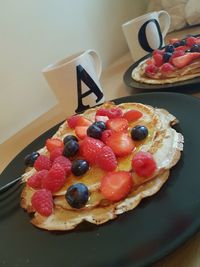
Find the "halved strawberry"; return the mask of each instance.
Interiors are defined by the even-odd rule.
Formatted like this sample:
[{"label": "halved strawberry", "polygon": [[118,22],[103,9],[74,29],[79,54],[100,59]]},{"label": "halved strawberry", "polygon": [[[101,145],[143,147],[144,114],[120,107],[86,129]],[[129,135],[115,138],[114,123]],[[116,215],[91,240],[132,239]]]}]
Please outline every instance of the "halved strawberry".
[{"label": "halved strawberry", "polygon": [[118,201],[123,199],[129,194],[131,190],[133,185],[133,181],[130,173],[125,171],[117,171],[115,172],[111,172],[106,175],[102,177],[101,181],[100,190],[104,197],[109,200],[112,201]]},{"label": "halved strawberry", "polygon": [[112,132],[110,136],[107,139],[106,144],[111,147],[116,156],[124,156],[128,155],[132,152],[135,147],[135,145],[133,141],[129,135],[127,134],[129,133],[119,132]]},{"label": "halved strawberry", "polygon": [[137,120],[143,116],[142,112],[141,112],[137,110],[130,110],[128,111],[123,114],[123,118],[125,118],[128,122],[132,122]]},{"label": "halved strawberry", "polygon": [[107,116],[103,116],[97,115],[95,117],[95,121],[101,121],[106,122],[109,118]]},{"label": "halved strawberry", "polygon": [[106,144],[107,143],[107,139],[109,138],[112,133],[112,130],[104,130],[102,133],[101,140]]},{"label": "halved strawberry", "polygon": [[111,130],[118,132],[125,131],[128,129],[128,121],[124,118],[116,118],[112,119],[109,119],[106,123],[106,127]]},{"label": "halved strawberry", "polygon": [[159,67],[163,64],[163,55],[158,53],[157,53],[154,55],[153,56],[155,63],[156,66]]},{"label": "halved strawberry", "polygon": [[92,124],[92,122],[83,116],[79,115],[75,115],[71,116],[71,117],[67,119],[68,126],[73,129],[77,126],[88,126]]},{"label": "halved strawberry", "polygon": [[117,165],[117,160],[115,155],[111,148],[108,146],[104,146],[100,151],[97,156],[96,159],[96,164],[102,169],[106,171],[114,171],[116,169]]},{"label": "halved strawberry", "polygon": [[46,146],[48,151],[51,152],[56,148],[63,148],[64,146],[63,141],[57,138],[50,138],[52,139],[47,139],[46,142]]},{"label": "halved strawberry", "polygon": [[183,51],[186,51],[188,48],[189,47],[185,45],[183,46],[179,46],[175,48],[175,51],[181,51],[179,50]]},{"label": "halved strawberry", "polygon": [[191,61],[200,57],[200,53],[196,52],[192,52],[194,53],[188,53],[182,56],[173,58],[172,61],[173,65],[177,67],[178,68],[182,68],[188,65]]},{"label": "halved strawberry", "polygon": [[192,37],[188,37],[186,40],[186,44],[190,47],[195,44],[197,43],[197,39],[196,38],[191,36]]},{"label": "halved strawberry", "polygon": [[78,138],[83,139],[87,136],[87,132],[88,126],[76,126],[75,129],[75,134],[76,134]]}]

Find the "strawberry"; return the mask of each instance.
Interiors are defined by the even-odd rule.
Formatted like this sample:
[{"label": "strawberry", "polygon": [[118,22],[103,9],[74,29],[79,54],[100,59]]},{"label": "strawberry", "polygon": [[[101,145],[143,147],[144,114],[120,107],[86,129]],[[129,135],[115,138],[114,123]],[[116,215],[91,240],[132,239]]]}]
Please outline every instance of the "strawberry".
[{"label": "strawberry", "polygon": [[111,172],[106,175],[102,177],[101,181],[100,190],[104,197],[109,200],[112,201],[119,201],[123,199],[129,194],[131,190],[133,185],[133,181],[130,173],[129,172],[121,171],[117,171],[115,172]]},{"label": "strawberry", "polygon": [[128,111],[123,114],[123,118],[125,118],[128,122],[132,122],[137,120],[143,116],[143,115],[140,111],[136,110],[130,110]]},{"label": "strawberry", "polygon": [[95,121],[102,121],[106,123],[106,122],[109,118],[107,116],[103,116],[97,115],[95,117]]},{"label": "strawberry", "polygon": [[175,48],[175,51],[185,51],[189,48],[188,47],[184,45],[185,46],[179,46]]},{"label": "strawberry", "polygon": [[50,160],[47,156],[44,155],[40,155],[36,160],[34,163],[34,167],[37,171],[44,170],[50,170],[50,169],[52,165],[51,161]]},{"label": "strawberry", "polygon": [[78,138],[83,139],[87,136],[87,132],[88,126],[76,126],[75,129],[75,134],[76,134]]},{"label": "strawberry", "polygon": [[56,163],[55,163],[49,171],[47,175],[43,178],[42,183],[42,187],[48,190],[53,193],[61,189],[64,184],[66,179],[65,178],[65,169],[60,164]]},{"label": "strawberry", "polygon": [[200,57],[200,53],[196,52],[192,52],[194,53],[188,53],[182,56],[174,58],[172,60],[173,65],[177,67],[178,68],[182,68],[188,65],[188,63],[189,65],[191,61]]},{"label": "strawberry", "polygon": [[55,148],[54,150],[50,152],[50,158],[51,162],[55,162],[54,161],[57,157],[61,156],[63,152],[63,148]]},{"label": "strawberry", "polygon": [[186,45],[190,47],[195,44],[197,43],[197,39],[196,38],[191,36],[192,37],[188,37],[186,40]]},{"label": "strawberry", "polygon": [[40,171],[39,171],[34,174],[28,179],[27,184],[28,186],[33,187],[31,188],[38,190],[36,189],[41,189],[42,183],[43,178],[48,174],[48,170],[42,170]]},{"label": "strawberry", "polygon": [[117,160],[115,155],[112,150],[109,146],[104,146],[100,151],[96,158],[96,162],[98,166],[102,169],[106,171],[114,171],[116,169],[117,165]]},{"label": "strawberry", "polygon": [[89,163],[94,164],[96,160],[96,158],[98,154],[101,150],[104,145],[104,143],[102,141],[95,139],[91,137],[85,137],[81,143],[81,154],[84,158],[84,159],[88,161]]},{"label": "strawberry", "polygon": [[106,116],[111,119],[111,118],[115,118],[122,117],[123,113],[121,109],[118,107],[114,107],[109,109],[102,108],[98,109],[96,113],[96,116]]},{"label": "strawberry", "polygon": [[109,119],[106,123],[106,127],[111,130],[118,132],[125,131],[128,129],[128,121],[124,118],[116,118],[112,119]]},{"label": "strawberry", "polygon": [[104,130],[102,133],[101,139],[106,145],[107,140],[110,136],[112,132],[111,130]]},{"label": "strawberry", "polygon": [[130,136],[126,133],[122,132],[112,132],[110,136],[107,139],[106,144],[111,147],[116,156],[124,156],[128,155],[132,152],[135,147],[134,143]]},{"label": "strawberry", "polygon": [[41,189],[41,190],[36,191],[33,195],[31,199],[31,202],[33,209],[41,215],[43,216],[47,216],[51,215],[51,214],[53,210],[53,200],[51,192],[45,189]]},{"label": "strawberry", "polygon": [[152,64],[148,65],[145,67],[145,73],[149,75],[150,76],[154,76],[158,71],[158,67]]},{"label": "strawberry", "polygon": [[157,54],[163,55],[164,53],[164,48],[163,50],[157,49],[155,49],[152,54],[153,56],[153,57]]},{"label": "strawberry", "polygon": [[50,152],[54,150],[56,148],[63,148],[64,146],[63,142],[61,142],[63,141],[57,138],[50,138],[52,139],[47,139],[46,142],[46,146],[48,151]]},{"label": "strawberry", "polygon": [[175,70],[174,66],[172,64],[168,63],[164,63],[160,68],[160,72],[163,74],[167,74]]},{"label": "strawberry", "polygon": [[153,56],[155,63],[156,66],[159,67],[163,64],[163,55],[162,55],[158,53],[154,54]]},{"label": "strawberry", "polygon": [[92,122],[84,117],[80,115],[75,115],[71,116],[71,117],[67,119],[68,126],[73,129],[77,126],[88,126],[92,124]]},{"label": "strawberry", "polygon": [[154,160],[152,155],[148,152],[141,152],[143,151],[139,152],[133,157],[132,162],[132,167],[133,169],[136,173],[138,175],[145,178],[148,178],[152,176],[156,169],[157,168],[155,160]]}]

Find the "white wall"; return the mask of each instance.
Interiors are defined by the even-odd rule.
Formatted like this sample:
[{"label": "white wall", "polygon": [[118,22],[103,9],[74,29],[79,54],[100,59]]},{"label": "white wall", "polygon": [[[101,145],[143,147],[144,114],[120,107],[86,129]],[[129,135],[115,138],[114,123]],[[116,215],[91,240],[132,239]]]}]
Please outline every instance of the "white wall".
[{"label": "white wall", "polygon": [[98,51],[102,59],[104,68],[125,52],[127,47],[121,28],[122,23],[145,12],[147,0],[79,0],[75,1],[71,0],[2,0],[0,3],[0,144],[8,138],[55,105],[57,101],[40,72],[47,65],[79,51],[85,49],[92,48]]}]

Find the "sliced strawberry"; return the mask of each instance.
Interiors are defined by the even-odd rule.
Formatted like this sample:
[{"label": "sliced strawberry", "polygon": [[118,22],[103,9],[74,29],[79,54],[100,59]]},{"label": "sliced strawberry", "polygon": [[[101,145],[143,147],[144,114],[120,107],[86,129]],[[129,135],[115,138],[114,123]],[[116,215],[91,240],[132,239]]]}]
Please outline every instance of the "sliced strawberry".
[{"label": "sliced strawberry", "polygon": [[87,136],[88,137],[85,137],[81,143],[80,147],[81,152],[80,152],[81,154],[84,158],[86,160],[90,163],[92,164],[95,163],[97,155],[98,155],[104,145],[105,144],[101,141]]},{"label": "sliced strawberry", "polygon": [[175,48],[175,51],[181,51],[179,50],[183,51],[186,51],[188,48],[188,46],[184,46],[186,45],[182,46],[179,46]]},{"label": "sliced strawberry", "polygon": [[103,116],[97,115],[95,117],[95,121],[101,121],[106,122],[109,118],[107,116]]},{"label": "sliced strawberry", "polygon": [[194,53],[188,53],[182,56],[174,58],[172,60],[173,65],[177,67],[178,68],[182,68],[188,65],[191,61],[200,57],[200,53],[196,52],[192,52]]},{"label": "sliced strawberry", "polygon": [[75,134],[76,134],[78,138],[83,139],[87,136],[87,132],[88,126],[76,126],[75,129]]},{"label": "sliced strawberry", "polygon": [[106,175],[107,176],[102,177],[101,181],[100,190],[101,192],[105,198],[111,201],[118,201],[123,199],[129,194],[131,190],[133,185],[133,181],[130,173],[129,172],[121,171],[117,171],[115,172],[111,172]]},{"label": "sliced strawberry", "polygon": [[158,53],[157,53],[154,55],[153,56],[155,63],[156,66],[159,67],[163,64],[163,55]]},{"label": "sliced strawberry", "polygon": [[106,171],[114,171],[116,169],[117,165],[117,160],[115,155],[111,148],[108,146],[104,146],[100,151],[98,155],[97,154],[96,162],[98,166],[102,169]]},{"label": "sliced strawberry", "polygon": [[57,138],[50,138],[52,139],[47,139],[46,142],[46,146],[48,151],[51,152],[56,148],[61,148],[61,150],[64,146],[63,141]]},{"label": "sliced strawberry", "polygon": [[142,112],[141,112],[137,110],[130,110],[128,111],[123,114],[123,118],[125,118],[128,122],[132,122],[137,120],[143,116]]},{"label": "sliced strawberry", "polygon": [[126,133],[122,132],[112,132],[110,136],[110,137],[107,138],[106,144],[111,147],[116,156],[124,156],[128,155],[132,152],[135,147],[135,145],[133,141],[130,136]]},{"label": "sliced strawberry", "polygon": [[125,131],[128,129],[128,121],[124,118],[115,118],[113,119],[109,119],[106,123],[106,127],[111,130],[114,131],[118,132]]},{"label": "sliced strawberry", "polygon": [[109,138],[112,133],[112,130],[104,130],[102,133],[101,140],[106,144],[107,143],[107,139]]},{"label": "sliced strawberry", "polygon": [[197,39],[196,38],[191,36],[192,37],[188,37],[186,40],[186,42],[187,46],[191,47],[193,45],[197,43]]},{"label": "sliced strawberry", "polygon": [[77,126],[88,126],[92,124],[92,122],[84,117],[85,116],[78,115],[74,115],[72,116],[68,119],[67,120],[68,126],[73,129]]}]

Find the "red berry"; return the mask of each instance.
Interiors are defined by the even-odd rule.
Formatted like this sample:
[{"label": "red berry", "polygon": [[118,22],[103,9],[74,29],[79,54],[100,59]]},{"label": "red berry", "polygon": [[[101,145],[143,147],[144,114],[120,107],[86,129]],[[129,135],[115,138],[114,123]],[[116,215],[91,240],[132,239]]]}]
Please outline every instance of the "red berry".
[{"label": "red berry", "polygon": [[122,117],[123,113],[121,109],[117,107],[115,107],[108,109],[102,108],[98,109],[96,113],[97,116],[106,116],[111,119],[111,118],[115,118]]},{"label": "red berry", "polygon": [[169,63],[165,63],[160,67],[160,71],[163,75],[164,74],[174,71],[175,69],[173,65]]},{"label": "red berry", "polygon": [[152,65],[151,64],[155,65],[155,62],[153,58],[148,58],[146,61],[147,66],[148,65]]},{"label": "red berry", "polygon": [[87,136],[87,132],[88,126],[76,126],[75,129],[75,133],[78,138],[83,139]]},{"label": "red berry", "polygon": [[156,66],[159,67],[163,64],[163,55],[158,53],[157,53],[154,55],[153,56],[155,63]]},{"label": "red berry", "polygon": [[71,116],[71,117],[67,119],[68,126],[73,129],[77,126],[88,126],[92,124],[92,122],[84,117],[80,115],[75,115]]},{"label": "red berry", "polygon": [[116,118],[112,119],[109,119],[106,123],[106,127],[111,130],[118,132],[125,131],[128,129],[128,121],[124,118]]},{"label": "red berry", "polygon": [[152,64],[151,65],[147,65],[145,68],[145,73],[151,76],[154,76],[158,71],[158,67]]},{"label": "red berry", "polygon": [[143,151],[139,152],[133,157],[132,162],[132,167],[136,174],[142,177],[147,178],[151,177],[155,171],[157,167],[156,164],[155,160],[154,160],[152,155],[148,152],[141,152]]},{"label": "red berry", "polygon": [[36,191],[33,195],[31,199],[31,203],[35,211],[39,213],[39,214],[43,216],[47,216],[51,215],[51,214],[53,210],[53,200],[51,192],[45,189],[41,189],[41,190]]},{"label": "red berry", "polygon": [[192,52],[194,53],[189,53],[185,54],[182,56],[173,58],[172,61],[173,65],[177,67],[178,68],[182,68],[186,66],[191,63],[191,61],[200,57],[200,53],[196,52]]},{"label": "red berry", "polygon": [[104,145],[105,144],[101,141],[90,137],[85,137],[81,144],[81,154],[84,158],[86,160],[90,163],[92,164],[95,163],[96,159],[97,156],[100,151]]},{"label": "red berry", "polygon": [[97,115],[95,117],[95,121],[102,121],[106,123],[106,122],[109,118],[107,116],[103,116]]},{"label": "red berry", "polygon": [[153,59],[155,55],[158,54],[163,55],[164,54],[164,50],[156,49],[155,49],[152,54],[153,55]]},{"label": "red berry", "polygon": [[136,110],[130,110],[126,112],[125,112],[123,116],[123,118],[125,118],[128,122],[132,122],[137,120],[143,116],[143,115],[140,111]]},{"label": "red berry", "polygon": [[187,51],[188,47],[184,45],[185,46],[179,46],[175,48],[175,51],[184,51],[184,53],[186,49]]},{"label": "red berry", "polygon": [[122,132],[112,132],[112,133],[108,139],[107,138],[106,144],[111,147],[111,148],[116,156],[124,156],[128,155],[132,152],[135,147],[134,143],[130,136],[126,133]]},{"label": "red berry", "polygon": [[112,150],[109,146],[104,146],[100,151],[98,155],[97,154],[96,162],[98,166],[102,169],[106,171],[114,171],[116,169],[117,165],[117,160],[115,155]]},{"label": "red berry", "polygon": [[186,53],[185,52],[181,50],[177,50],[176,52],[175,50],[169,60],[169,61],[172,65],[172,60],[173,58],[182,56]]},{"label": "red berry", "polygon": [[40,155],[36,160],[34,163],[34,167],[37,171],[44,170],[50,170],[50,169],[52,165],[51,161],[50,160],[47,156],[44,155]]},{"label": "red berry", "polygon": [[70,160],[67,158],[63,156],[61,156],[57,157],[54,161],[53,165],[54,167],[54,164],[59,164],[64,168],[65,174],[67,177],[71,172],[71,168],[72,164]]},{"label": "red berry", "polygon": [[34,174],[28,179],[27,184],[28,186],[33,187],[31,188],[38,190],[36,189],[41,189],[42,187],[42,181],[44,177],[48,174],[48,170],[43,170],[39,171]]},{"label": "red berry", "polygon": [[178,38],[171,38],[169,41],[170,44],[173,44],[180,41]]},{"label": "red berry", "polygon": [[188,37],[186,40],[186,45],[190,47],[195,44],[197,43],[196,38],[194,37]]},{"label": "red berry", "polygon": [[102,133],[101,139],[106,145],[107,140],[110,136],[112,132],[111,130],[104,130]]},{"label": "red berry", "polygon": [[115,172],[111,172],[104,176],[101,180],[100,190],[104,197],[109,200],[112,201],[118,201],[123,199],[129,194],[131,190],[133,185],[133,181],[130,173],[129,172],[121,171],[117,171]]},{"label": "red berry", "polygon": [[47,139],[46,142],[46,146],[48,151],[50,152],[54,150],[56,148],[63,148],[64,146],[63,141],[57,138],[53,138],[51,139]]},{"label": "red berry", "polygon": [[52,192],[53,193],[59,190],[63,187],[64,184],[66,179],[65,178],[65,171],[63,167],[60,164],[56,163],[55,165],[54,163],[51,169],[48,173],[46,177],[45,176],[42,182],[42,187]]},{"label": "red berry", "polygon": [[57,157],[61,156],[63,152],[63,148],[55,148],[54,150],[50,152],[50,158],[51,162],[55,162],[54,161]]}]

